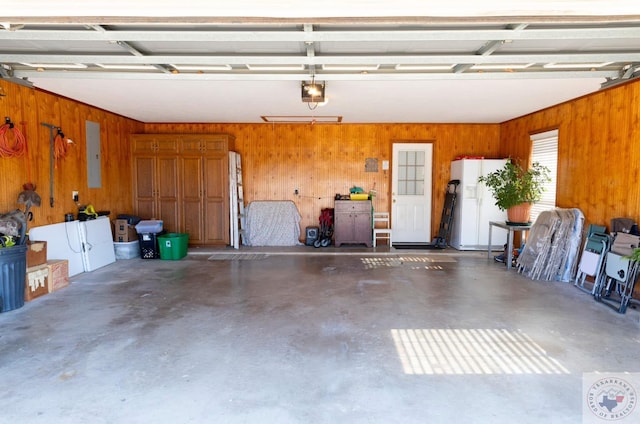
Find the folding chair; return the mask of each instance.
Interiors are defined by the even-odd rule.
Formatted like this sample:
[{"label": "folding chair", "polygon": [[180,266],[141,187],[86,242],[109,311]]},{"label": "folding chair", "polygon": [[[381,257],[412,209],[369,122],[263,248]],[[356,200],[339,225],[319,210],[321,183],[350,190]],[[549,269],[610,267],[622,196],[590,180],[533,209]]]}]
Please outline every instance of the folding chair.
[{"label": "folding chair", "polygon": [[640,267],[637,261],[633,261],[628,258],[638,246],[640,242],[640,236],[637,236],[624,233],[618,233],[615,237],[614,241],[611,247],[611,251],[607,252],[603,276],[600,287],[595,289],[595,298],[611,307],[621,314],[625,313],[632,299],[635,285]]},{"label": "folding chair", "polygon": [[619,217],[611,219],[610,233],[615,234],[620,232],[623,233],[630,233],[632,229],[635,224],[635,222],[632,218]]},{"label": "folding chair", "polygon": [[[589,226],[574,285],[581,290],[592,295],[594,295],[602,278],[603,267],[605,256],[610,247],[610,236],[605,233],[605,226],[591,225]],[[589,282],[585,279],[590,276],[594,281],[588,287]]]},{"label": "folding chair", "polygon": [[387,240],[388,246],[392,248],[392,230],[390,227],[390,218],[388,212],[373,212],[373,247],[376,247],[377,239]]}]

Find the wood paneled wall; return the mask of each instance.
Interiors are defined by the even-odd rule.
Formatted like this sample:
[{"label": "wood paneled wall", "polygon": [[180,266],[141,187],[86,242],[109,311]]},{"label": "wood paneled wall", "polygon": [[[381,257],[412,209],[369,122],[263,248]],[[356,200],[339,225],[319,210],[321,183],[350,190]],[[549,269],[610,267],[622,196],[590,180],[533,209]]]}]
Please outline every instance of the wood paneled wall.
[{"label": "wood paneled wall", "polygon": [[586,222],[609,226],[611,219],[617,217],[627,217],[640,221],[640,103],[640,81],[618,86],[501,124],[501,136],[502,150],[509,153],[511,157],[523,160],[529,159],[531,144],[528,138],[530,134],[555,128],[559,128],[559,158],[558,163],[557,206],[565,208],[578,208],[584,213]]},{"label": "wood paneled wall", "polygon": [[[489,158],[501,156],[499,138],[499,125],[407,124],[161,124],[145,124],[145,133],[228,133],[236,136],[235,149],[242,155],[245,202],[257,200],[291,200],[296,203],[302,217],[301,226],[302,233],[306,226],[318,225],[321,208],[332,207],[335,193],[348,194],[351,186],[358,186],[368,190],[374,189],[378,192],[374,200],[374,209],[382,211],[390,211],[390,196],[391,186],[390,173],[381,170],[382,160],[391,160],[393,142],[422,142],[434,144],[432,234],[436,234],[439,226],[445,191],[450,172],[450,161],[459,155],[484,155]],[[379,172],[365,172],[365,162],[366,158],[377,158],[379,162]],[[299,189],[299,195],[294,195],[295,188]]]},{"label": "wood paneled wall", "polygon": [[[0,84],[7,95],[0,98],[0,117],[9,117],[27,138],[28,154],[23,157],[10,158],[0,157],[0,173],[2,177],[0,188],[0,213],[19,209],[24,210],[24,205],[17,204],[17,199],[24,183],[33,182],[42,200],[41,206],[32,208],[33,220],[27,224],[29,228],[63,221],[66,213],[77,213],[77,206],[72,199],[72,191],[79,191],[79,204],[92,204],[98,210],[109,210],[112,218],[119,213],[130,213],[132,201],[130,156],[128,134],[142,131],[141,123],[65,98],[42,91],[25,87],[0,80]],[[102,187],[89,189],[87,179],[86,142],[85,125],[86,119],[99,123],[101,131],[101,165]],[[50,129],[41,123],[50,124],[61,128],[65,136],[75,141],[66,157],[55,162],[53,186],[54,207],[50,207]]]},{"label": "wood paneled wall", "polygon": [[[0,80],[6,96],[0,98],[0,117],[8,116],[27,135],[29,152],[27,156],[19,158],[1,158],[0,213],[23,207],[17,204],[17,197],[26,181],[35,182],[43,204],[32,209],[35,218],[28,226],[43,225],[62,221],[65,213],[78,211],[71,198],[71,190],[79,191],[81,204],[91,203],[99,210],[110,210],[112,215],[131,212],[132,205],[129,133],[230,133],[236,137],[236,150],[243,155],[245,201],[262,200],[293,200],[302,215],[301,228],[317,224],[321,208],[332,206],[335,193],[347,193],[353,185],[378,191],[373,205],[379,210],[390,210],[390,174],[379,169],[377,173],[365,173],[365,159],[372,158],[391,160],[393,142],[422,142],[434,144],[432,235],[436,234],[439,226],[450,161],[459,155],[508,156],[526,161],[530,154],[529,134],[555,128],[560,130],[557,204],[561,207],[576,207],[583,211],[588,223],[609,224],[611,218],[625,216],[640,221],[640,191],[637,187],[640,176],[640,81],[615,87],[500,124],[143,124],[75,101]],[[89,190],[87,182],[85,120],[101,123],[102,188]],[[54,208],[49,207],[49,128],[42,126],[43,122],[59,126],[75,143],[68,156],[57,162],[54,171]],[[296,187],[301,193],[294,196]]]}]

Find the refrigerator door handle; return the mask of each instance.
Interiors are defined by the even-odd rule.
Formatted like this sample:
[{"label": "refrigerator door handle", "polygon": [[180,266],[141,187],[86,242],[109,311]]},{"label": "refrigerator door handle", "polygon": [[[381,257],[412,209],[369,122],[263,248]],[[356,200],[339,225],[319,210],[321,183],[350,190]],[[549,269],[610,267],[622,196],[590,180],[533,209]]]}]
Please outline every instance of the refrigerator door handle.
[{"label": "refrigerator door handle", "polygon": [[[482,204],[484,188],[480,182],[476,183],[481,187],[477,187],[477,194],[478,204]],[[484,168],[484,160],[481,159],[480,161],[478,178],[476,178],[476,181],[481,176],[485,175]]]}]

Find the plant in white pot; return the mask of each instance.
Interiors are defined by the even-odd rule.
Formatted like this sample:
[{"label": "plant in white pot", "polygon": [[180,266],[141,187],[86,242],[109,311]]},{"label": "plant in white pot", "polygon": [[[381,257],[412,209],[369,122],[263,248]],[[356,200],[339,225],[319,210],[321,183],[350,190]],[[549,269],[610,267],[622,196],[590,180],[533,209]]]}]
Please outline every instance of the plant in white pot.
[{"label": "plant in white pot", "polygon": [[532,204],[538,202],[546,189],[544,184],[551,181],[549,168],[535,161],[530,168],[525,170],[517,163],[509,159],[502,168],[486,175],[479,177],[478,182],[482,183],[489,189],[496,201],[495,204],[502,210],[507,210],[508,222],[519,224],[529,223],[530,212]]}]

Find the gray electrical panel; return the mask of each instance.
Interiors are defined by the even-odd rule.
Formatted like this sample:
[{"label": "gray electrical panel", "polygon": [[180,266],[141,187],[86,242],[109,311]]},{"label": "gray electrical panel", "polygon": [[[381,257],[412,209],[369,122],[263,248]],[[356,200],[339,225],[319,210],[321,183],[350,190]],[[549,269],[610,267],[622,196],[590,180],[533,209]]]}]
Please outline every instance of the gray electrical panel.
[{"label": "gray electrical panel", "polygon": [[100,138],[100,123],[90,121],[86,120],[86,144],[87,166],[87,172],[88,188],[101,188],[101,161]]}]

